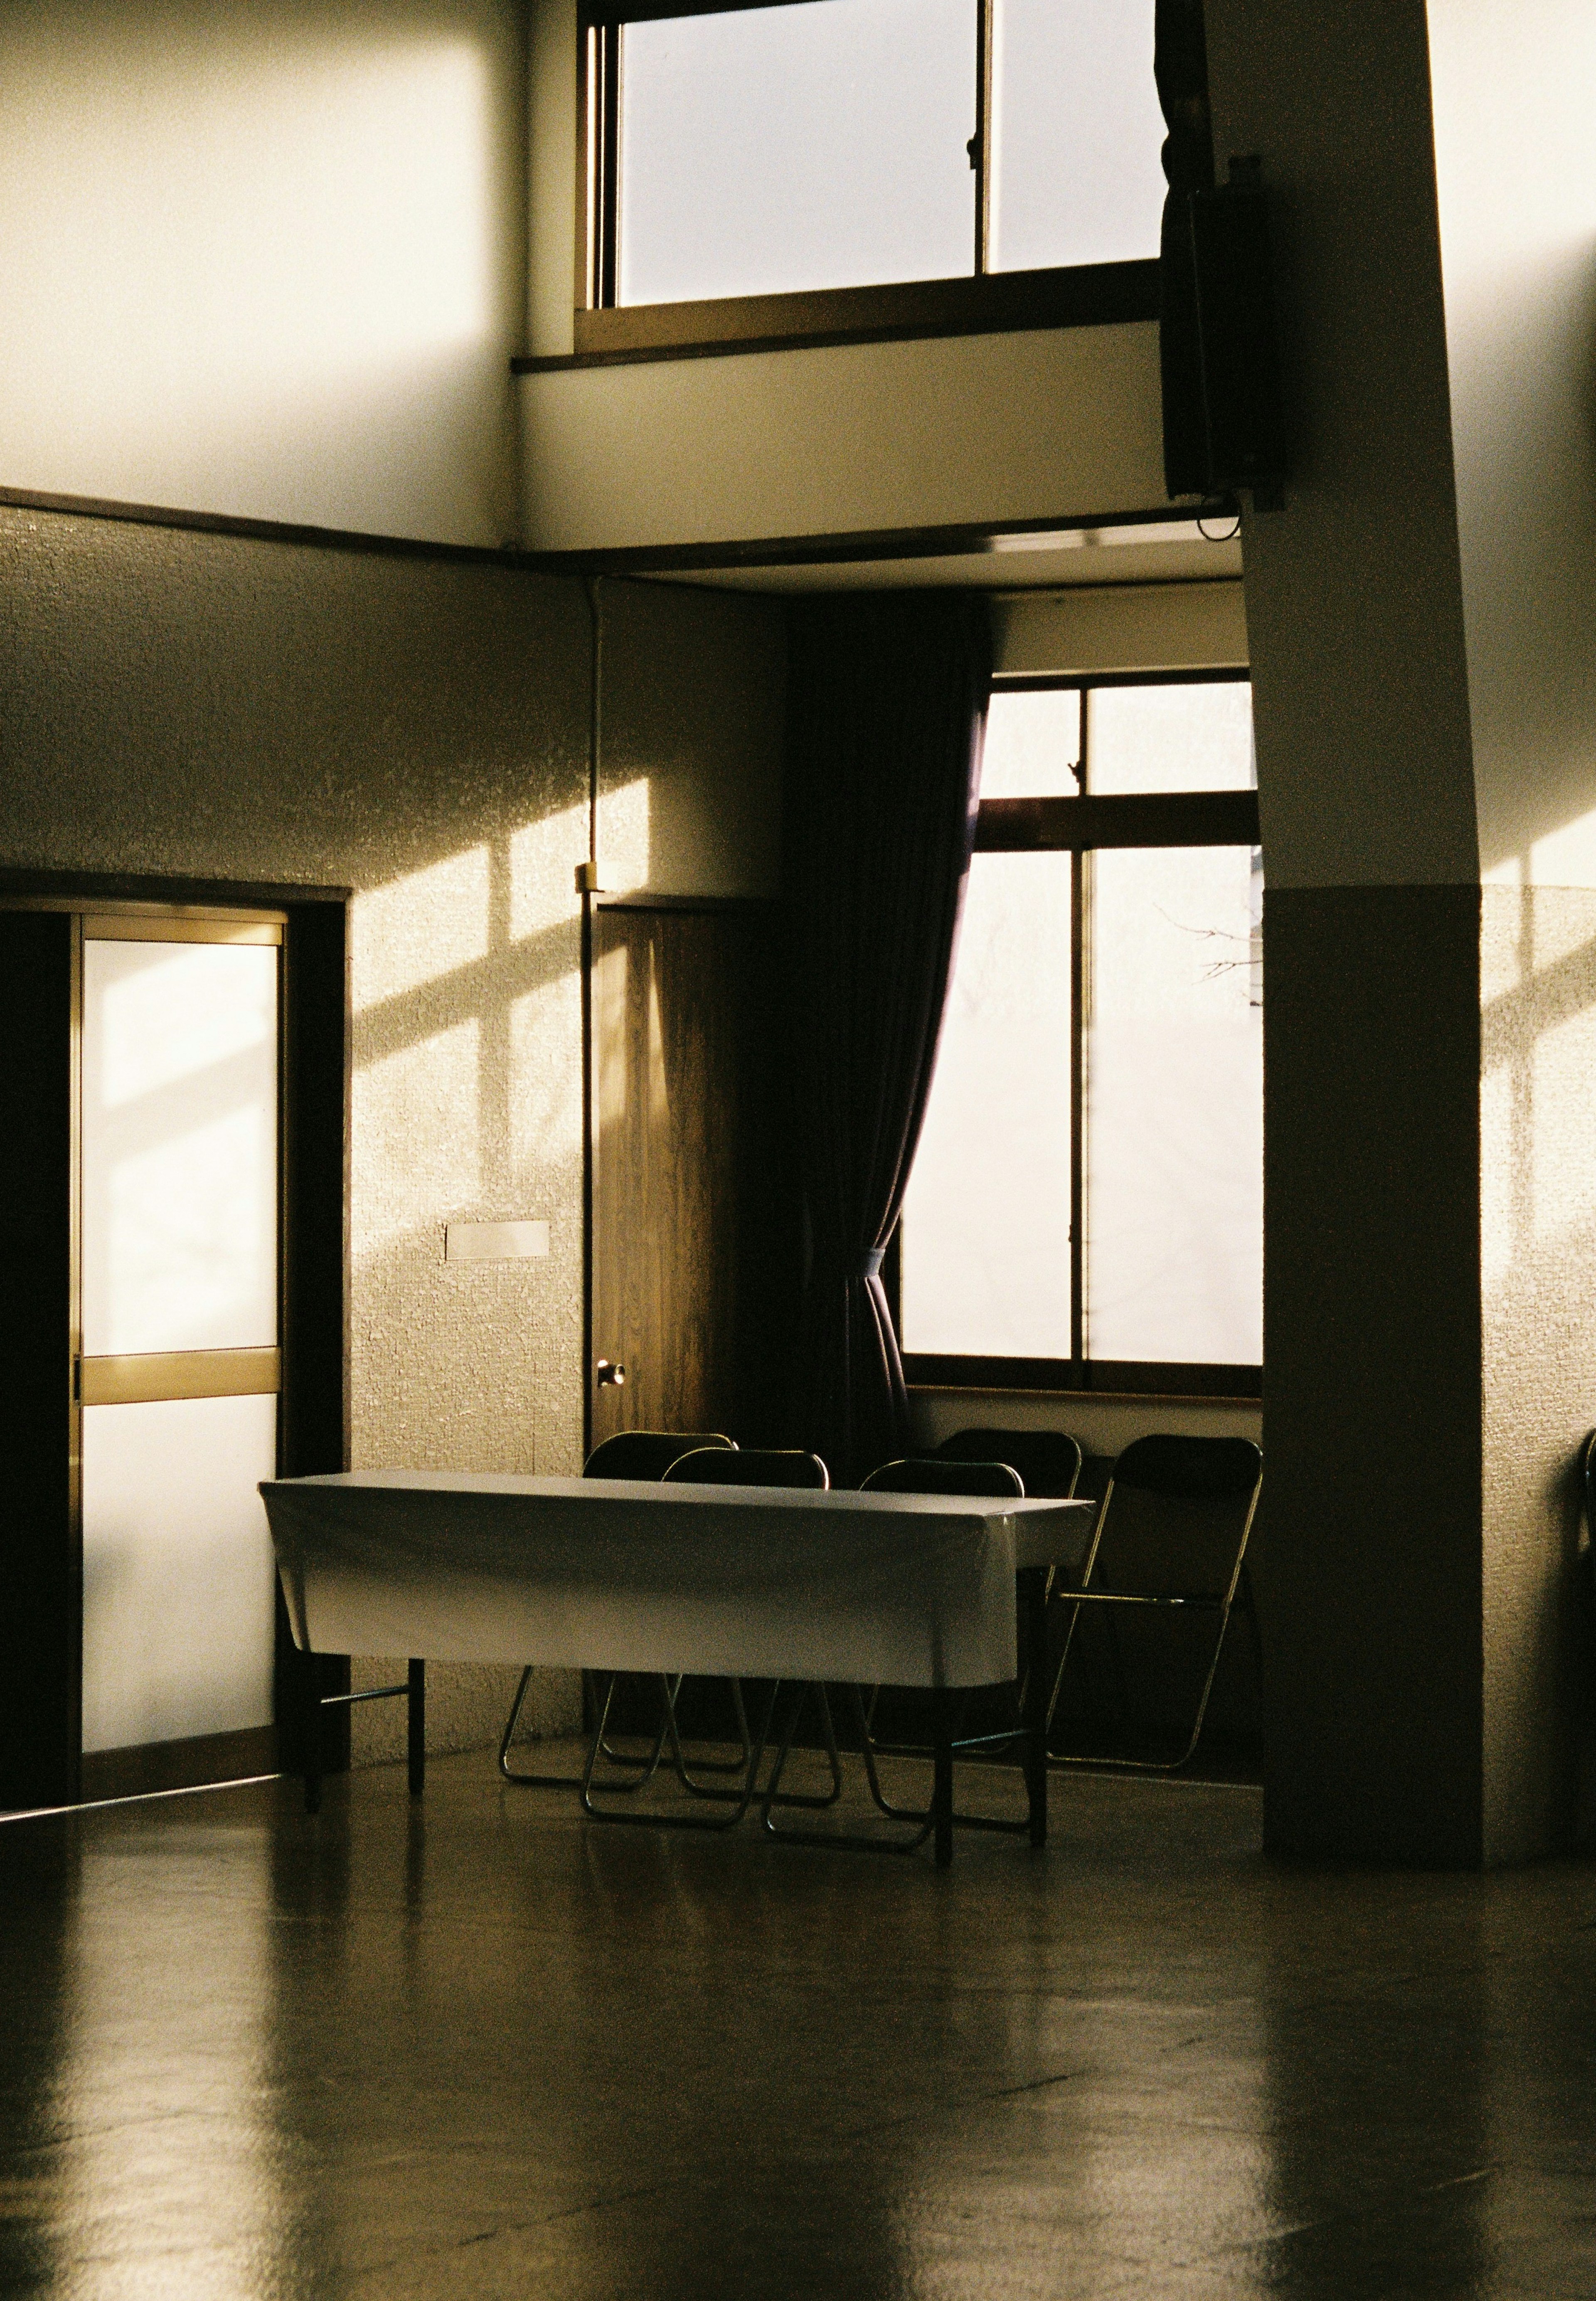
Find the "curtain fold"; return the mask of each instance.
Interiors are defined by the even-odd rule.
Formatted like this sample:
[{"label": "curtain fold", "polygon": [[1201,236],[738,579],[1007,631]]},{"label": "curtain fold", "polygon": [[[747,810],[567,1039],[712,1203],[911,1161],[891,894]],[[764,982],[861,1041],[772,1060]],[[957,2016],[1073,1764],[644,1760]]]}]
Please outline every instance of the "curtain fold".
[{"label": "curtain fold", "polygon": [[1154,74],[1168,132],[1162,147],[1163,168],[1169,188],[1163,210],[1160,252],[1161,299],[1160,351],[1166,489],[1170,497],[1205,493],[1208,484],[1194,267],[1190,222],[1191,195],[1213,186],[1215,172],[1209,108],[1203,0],[1156,0]]},{"label": "curtain fold", "polygon": [[907,1404],[899,1346],[879,1271],[896,1224],[927,1100],[973,842],[991,657],[988,604],[978,596],[942,593],[832,598],[799,603],[792,610],[787,742],[784,874],[790,1144],[803,1217],[803,1272],[790,1386],[792,1438],[821,1453],[837,1482],[852,1482],[903,1447]]}]

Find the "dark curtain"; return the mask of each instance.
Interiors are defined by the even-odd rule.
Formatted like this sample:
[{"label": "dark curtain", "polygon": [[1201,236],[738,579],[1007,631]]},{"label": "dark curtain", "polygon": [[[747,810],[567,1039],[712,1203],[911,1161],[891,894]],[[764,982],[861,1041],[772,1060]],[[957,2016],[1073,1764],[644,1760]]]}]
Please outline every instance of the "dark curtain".
[{"label": "dark curtain", "polygon": [[837,1483],[851,1482],[903,1448],[907,1406],[900,1352],[879,1268],[898,1217],[926,1102],[972,847],[991,658],[988,609],[983,598],[947,593],[827,598],[793,609],[789,699],[784,869],[790,1142],[801,1207],[803,1276],[791,1382],[792,1438],[821,1453]]},{"label": "dark curtain", "polygon": [[1198,334],[1195,276],[1189,219],[1190,195],[1212,186],[1215,175],[1202,0],[1156,0],[1155,78],[1168,132],[1161,150],[1168,189],[1164,208],[1160,248],[1161,309],[1160,342],[1166,491],[1172,497],[1207,492],[1208,482]]}]

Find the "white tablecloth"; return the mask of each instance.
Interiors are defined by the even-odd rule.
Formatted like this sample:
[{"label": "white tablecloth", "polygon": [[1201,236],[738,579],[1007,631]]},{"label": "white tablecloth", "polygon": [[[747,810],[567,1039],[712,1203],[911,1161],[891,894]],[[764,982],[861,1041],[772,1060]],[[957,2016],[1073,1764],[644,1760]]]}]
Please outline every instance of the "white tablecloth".
[{"label": "white tablecloth", "polygon": [[407,1655],[428,1659],[963,1687],[1015,1677],[1015,1568],[1079,1557],[1094,1507],[1087,1502],[736,1488],[632,1481],[385,1470],[264,1483],[262,1487],[297,1642],[324,1653]]}]

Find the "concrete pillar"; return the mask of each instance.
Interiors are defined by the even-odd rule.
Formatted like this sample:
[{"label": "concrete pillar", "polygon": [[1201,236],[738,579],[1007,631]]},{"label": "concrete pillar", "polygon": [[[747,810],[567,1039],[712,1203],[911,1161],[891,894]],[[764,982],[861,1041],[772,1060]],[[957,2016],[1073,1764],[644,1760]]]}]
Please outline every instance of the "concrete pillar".
[{"label": "concrete pillar", "polygon": [[1216,154],[1258,153],[1273,195],[1295,464],[1282,512],[1248,519],[1244,547],[1266,872],[1267,1841],[1278,1851],[1463,1866],[1524,1860],[1557,1841],[1569,1821],[1573,1714],[1570,1571],[1578,1527],[1573,1460],[1596,1410],[1596,184],[1588,159],[1588,89],[1596,83],[1596,11],[1563,0],[1207,0]]}]

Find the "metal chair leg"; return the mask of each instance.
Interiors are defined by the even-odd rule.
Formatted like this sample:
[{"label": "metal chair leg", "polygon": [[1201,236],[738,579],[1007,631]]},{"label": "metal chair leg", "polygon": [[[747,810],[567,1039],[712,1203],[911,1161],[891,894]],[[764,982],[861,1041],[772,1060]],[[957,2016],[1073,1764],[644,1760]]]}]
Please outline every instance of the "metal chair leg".
[{"label": "metal chair leg", "polygon": [[1221,1617],[1189,1736],[1178,1755],[1166,1759],[1141,1758],[1109,1754],[1078,1754],[1048,1750],[1048,1763],[1057,1768],[1082,1767],[1149,1775],[1174,1774],[1188,1764],[1198,1748],[1233,1605],[1233,1590],[1222,1600],[1215,1601]]},{"label": "metal chair leg", "polygon": [[[800,1684],[797,1690],[762,1801],[762,1826],[766,1833],[784,1844],[810,1845],[823,1848],[896,1853],[913,1853],[932,1835],[937,1820],[934,1812],[914,1817],[921,1823],[912,1836],[901,1839],[852,1832],[779,1828],[772,1816],[776,1806],[796,1802],[781,1794],[780,1784],[811,1686]],[[863,1715],[863,1697],[856,1686],[854,1695]]]},{"label": "metal chair leg", "polygon": [[[1032,1845],[1045,1844],[1047,1828],[1046,1738],[1048,1710],[1047,1644],[1047,1601],[1052,1569],[1022,1569],[1016,1576],[1016,1649],[1020,1672],[1015,1689],[1020,1719],[1015,1729],[965,1736],[958,1729],[968,1696],[951,1694],[951,1747],[954,1756],[980,1750],[996,1755],[1019,1743],[1027,1795],[1027,1817],[1024,1822],[986,1816],[955,1813],[957,1825],[1005,1833],[1028,1832]],[[867,1783],[876,1808],[892,1820],[923,1820],[929,1810],[896,1806],[882,1791],[875,1761],[880,1754],[934,1757],[923,1745],[888,1745],[877,1741],[872,1731],[875,1699],[881,1689],[875,1688],[867,1705],[861,1688],[853,1689]]]},{"label": "metal chair leg", "polygon": [[[589,1819],[600,1823],[719,1832],[734,1828],[741,1821],[755,1796],[759,1766],[767,1743],[780,1682],[773,1684],[757,1736],[754,1739],[746,1778],[732,1811],[723,1815],[673,1814],[652,1811],[611,1811],[592,1803],[593,1768],[603,1743],[615,1681],[611,1676],[597,1729],[591,1741],[581,1786],[581,1807]],[[632,1789],[636,1785],[611,1786],[607,1787]]]},{"label": "metal chair leg", "polygon": [[[674,1708],[685,1677],[680,1674],[673,1680],[662,1675],[661,1681],[668,1713],[670,1738],[674,1768],[683,1787],[692,1795],[706,1797],[736,1796],[735,1793],[697,1780],[688,1766]],[[700,1774],[744,1776],[751,1746],[740,1679],[730,1679],[740,1742],[740,1756],[734,1760],[699,1759],[696,1761]]]},{"label": "metal chair leg", "polygon": [[[529,1667],[523,1670],[498,1748],[497,1765],[503,1778],[518,1786],[581,1789],[583,1777],[580,1774],[554,1774],[514,1770],[507,1758],[534,1671]],[[637,1770],[637,1780],[607,1785],[617,1793],[636,1791],[645,1786],[657,1768],[665,1745],[667,1724],[663,1721],[652,1750],[647,1758],[629,1758],[606,1747],[600,1753],[619,1769],[628,1767]],[[613,1694],[614,1678],[609,1683]]]}]

